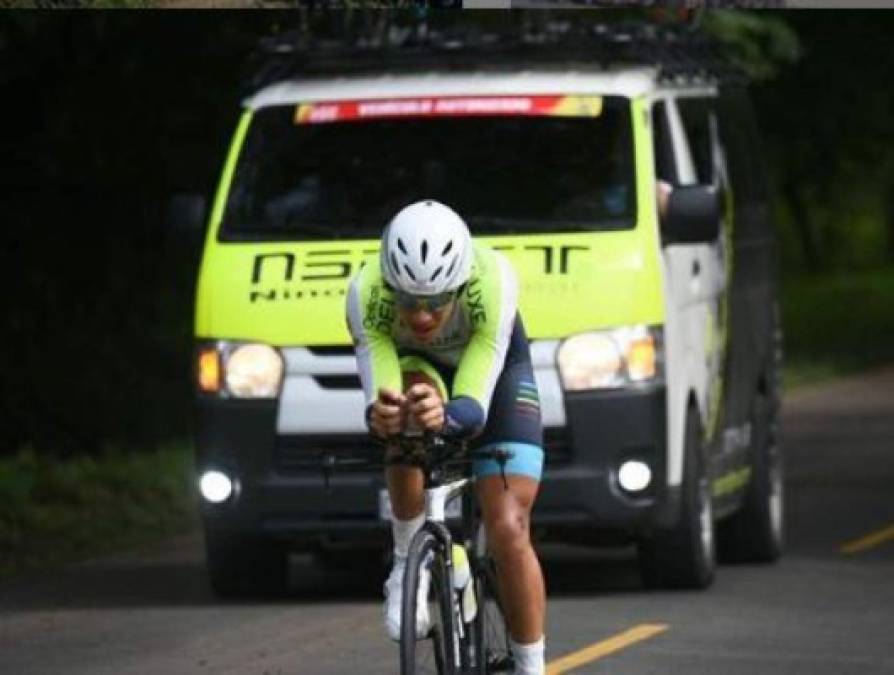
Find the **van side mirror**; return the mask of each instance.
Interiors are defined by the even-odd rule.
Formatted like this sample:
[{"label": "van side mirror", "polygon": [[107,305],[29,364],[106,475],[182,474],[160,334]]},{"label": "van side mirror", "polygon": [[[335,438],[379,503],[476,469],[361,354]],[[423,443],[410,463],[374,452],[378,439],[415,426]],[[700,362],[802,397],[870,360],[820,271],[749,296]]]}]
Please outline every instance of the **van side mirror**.
[{"label": "van side mirror", "polygon": [[176,236],[191,238],[200,238],[203,229],[206,207],[206,200],[201,194],[193,193],[177,193],[170,198],[168,205],[167,221],[169,230]]},{"label": "van side mirror", "polygon": [[710,185],[675,186],[669,196],[666,216],[661,227],[669,243],[709,243],[716,240],[720,231],[721,201],[717,187]]}]

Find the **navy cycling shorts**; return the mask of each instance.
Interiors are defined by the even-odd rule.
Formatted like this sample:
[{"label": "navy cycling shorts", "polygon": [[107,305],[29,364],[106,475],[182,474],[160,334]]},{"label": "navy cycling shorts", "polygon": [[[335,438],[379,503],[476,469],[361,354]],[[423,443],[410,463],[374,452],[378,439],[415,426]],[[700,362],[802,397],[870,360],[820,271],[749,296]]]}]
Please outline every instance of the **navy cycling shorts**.
[{"label": "navy cycling shorts", "polygon": [[[472,440],[475,449],[499,448],[511,451],[514,455],[505,466],[506,475],[524,475],[539,481],[542,475],[544,457],[543,446],[543,432],[539,396],[530,360],[506,364],[496,384],[485,428],[480,436]],[[476,477],[500,474],[500,467],[494,459],[479,459],[474,462],[473,472]]]}]

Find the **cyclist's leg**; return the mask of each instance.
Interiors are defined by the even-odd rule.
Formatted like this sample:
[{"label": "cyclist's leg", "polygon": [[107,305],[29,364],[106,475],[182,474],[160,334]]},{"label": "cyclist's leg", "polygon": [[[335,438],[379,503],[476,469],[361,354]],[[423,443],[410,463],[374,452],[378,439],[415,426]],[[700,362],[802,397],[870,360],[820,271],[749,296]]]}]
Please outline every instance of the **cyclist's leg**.
[{"label": "cyclist's leg", "polygon": [[[385,477],[392,508],[393,566],[385,585],[386,600],[384,610],[387,633],[395,640],[399,639],[402,584],[410,543],[425,521],[424,477],[420,468],[407,466],[394,465],[386,468]],[[402,357],[400,362],[405,382],[404,391],[407,387],[407,374],[421,373],[433,380],[444,396],[446,391],[441,374],[428,363],[417,357]],[[427,588],[427,581],[423,581],[421,585],[423,589]],[[385,452],[389,454],[394,450],[390,448]]]},{"label": "cyclist's leg", "polygon": [[416,533],[421,529],[425,519],[423,480],[421,470],[413,467],[391,466],[386,469],[386,481],[392,507],[391,526],[393,538],[393,559],[392,568],[384,585],[385,605],[383,609],[386,631],[391,639],[400,640],[400,633],[402,602],[402,589],[408,554],[411,542]]},{"label": "cyclist's leg", "polygon": [[537,641],[544,635],[545,589],[541,567],[530,540],[529,527],[531,509],[539,486],[539,482],[525,476],[507,475],[508,490],[500,476],[488,476],[478,479],[476,488],[487,535],[488,547],[496,563],[502,603],[512,639],[519,644],[529,644]]},{"label": "cyclist's leg", "polygon": [[518,672],[538,672],[542,671],[545,603],[545,589],[541,567],[530,539],[530,515],[538,491],[543,462],[542,431],[538,396],[530,362],[507,363],[495,389],[486,427],[479,441],[481,448],[498,447],[511,451],[515,455],[504,468],[505,483],[498,464],[493,460],[480,460],[475,463],[476,489],[487,534],[488,546],[497,566],[500,593],[511,635],[516,659],[540,664],[529,669],[520,668]]},{"label": "cyclist's leg", "polygon": [[[423,513],[425,505],[423,476],[420,468],[398,465],[386,467],[386,479],[392,506],[392,512],[396,519],[403,521],[417,518]],[[400,357],[400,365],[404,381],[404,392],[409,388],[412,376],[420,374],[433,381],[446,401],[447,390],[444,380],[452,375],[436,368],[430,363],[415,355]],[[406,550],[403,546],[404,555]]]},{"label": "cyclist's leg", "polygon": [[[386,467],[386,481],[391,503],[393,518],[399,521],[406,521],[414,519],[423,513],[425,504],[422,473],[420,468],[396,465]],[[404,556],[406,554],[406,546],[402,546]]]}]

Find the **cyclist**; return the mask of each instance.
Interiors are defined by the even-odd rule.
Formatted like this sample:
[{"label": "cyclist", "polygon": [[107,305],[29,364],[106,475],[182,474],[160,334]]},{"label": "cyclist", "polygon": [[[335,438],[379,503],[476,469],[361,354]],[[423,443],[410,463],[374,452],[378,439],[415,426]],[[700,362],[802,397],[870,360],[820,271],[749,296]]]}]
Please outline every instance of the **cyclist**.
[{"label": "cyclist", "polygon": [[[528,343],[517,309],[518,285],[509,261],[501,254],[473,240],[463,219],[451,209],[437,201],[427,200],[408,205],[395,215],[383,233],[378,264],[365,264],[350,284],[346,308],[367,403],[367,423],[373,433],[384,440],[405,430],[408,421],[421,428],[455,438],[474,438],[475,448],[501,447],[514,453],[503,469],[492,459],[475,459],[473,471],[489,548],[497,566],[500,592],[509,629],[517,673],[544,673],[545,590],[541,567],[530,540],[529,522],[542,471],[543,457],[540,409]],[[391,639],[399,640],[402,583],[409,543],[425,520],[423,477],[420,468],[392,465],[385,474],[393,511],[394,565],[385,584],[385,627]],[[403,391],[400,358],[407,356],[427,358],[447,384],[451,395],[446,402],[432,384],[419,381]],[[421,638],[428,630],[427,602],[420,602],[416,629]],[[420,583],[420,596],[427,593],[427,580]]]}]

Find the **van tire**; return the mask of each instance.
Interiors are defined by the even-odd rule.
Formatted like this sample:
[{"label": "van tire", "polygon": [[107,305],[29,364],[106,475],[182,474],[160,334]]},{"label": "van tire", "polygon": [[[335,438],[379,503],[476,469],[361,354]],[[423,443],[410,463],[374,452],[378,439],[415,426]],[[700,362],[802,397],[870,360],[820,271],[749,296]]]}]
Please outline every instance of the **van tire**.
[{"label": "van tire", "polygon": [[721,561],[725,563],[771,563],[777,561],[782,552],[784,540],[783,521],[783,496],[784,492],[783,463],[776,432],[777,426],[775,408],[765,395],[758,393],[755,399],[752,417],[752,435],[749,449],[751,474],[740,509],[733,515],[721,523],[718,530],[718,550]]},{"label": "van tire", "polygon": [[678,522],[670,528],[655,531],[651,537],[642,539],[638,544],[640,574],[647,588],[704,589],[712,583],[716,567],[714,536],[713,509],[710,480],[706,470],[701,427],[696,408],[692,407],[687,412],[683,480],[681,488],[681,502]]},{"label": "van tire", "polygon": [[212,589],[217,597],[228,598],[281,595],[288,589],[288,550],[278,542],[258,536],[206,530],[205,539],[206,565]]}]

